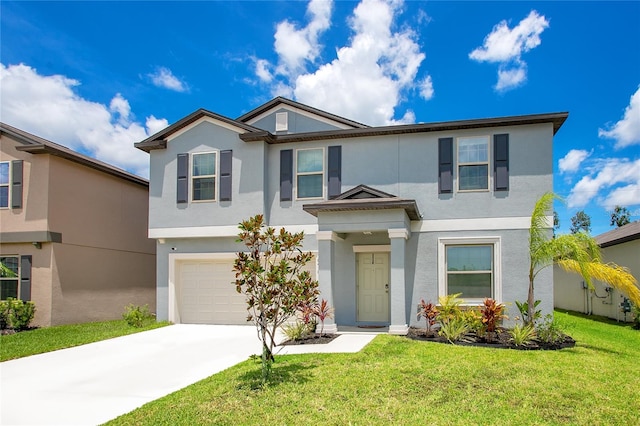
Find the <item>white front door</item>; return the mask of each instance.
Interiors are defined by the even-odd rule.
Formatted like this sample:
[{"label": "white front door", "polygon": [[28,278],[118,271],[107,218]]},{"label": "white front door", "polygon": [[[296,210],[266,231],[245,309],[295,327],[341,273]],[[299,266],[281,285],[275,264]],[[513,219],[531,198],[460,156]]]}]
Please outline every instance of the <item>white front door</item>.
[{"label": "white front door", "polygon": [[357,321],[366,322],[389,322],[389,285],[390,281],[389,266],[389,253],[385,252],[379,252],[375,253],[357,253],[356,259],[357,263]]}]

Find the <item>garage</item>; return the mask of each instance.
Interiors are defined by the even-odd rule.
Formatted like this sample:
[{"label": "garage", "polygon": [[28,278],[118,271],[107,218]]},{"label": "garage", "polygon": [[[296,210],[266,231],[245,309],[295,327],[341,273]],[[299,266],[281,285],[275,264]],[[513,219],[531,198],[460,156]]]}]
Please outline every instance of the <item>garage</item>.
[{"label": "garage", "polygon": [[244,295],[236,292],[236,287],[231,283],[236,279],[233,270],[233,261],[227,260],[216,261],[212,260],[195,260],[179,262],[179,278],[178,295],[181,323],[208,324],[246,324],[247,313]]},{"label": "garage", "polygon": [[[247,307],[244,295],[237,293],[234,285],[235,277],[233,270],[233,259],[226,256],[219,259],[185,259],[176,261],[176,303],[179,314],[174,320],[181,323],[204,324],[218,324],[241,325],[247,324]],[[316,274],[316,263],[315,257],[305,267],[315,280]]]}]

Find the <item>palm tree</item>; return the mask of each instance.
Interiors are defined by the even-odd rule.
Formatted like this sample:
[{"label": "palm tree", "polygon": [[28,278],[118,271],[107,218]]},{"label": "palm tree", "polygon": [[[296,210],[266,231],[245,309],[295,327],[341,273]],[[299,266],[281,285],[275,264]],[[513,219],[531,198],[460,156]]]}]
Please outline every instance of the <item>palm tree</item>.
[{"label": "palm tree", "polygon": [[582,232],[561,235],[551,238],[549,230],[551,226],[548,222],[546,215],[551,209],[553,201],[557,196],[552,193],[546,193],[537,201],[532,213],[529,242],[530,246],[530,262],[528,300],[528,315],[527,322],[531,322],[534,317],[534,281],[537,274],[543,269],[556,263],[567,271],[581,274],[589,288],[593,288],[592,279],[602,281],[624,293],[636,306],[640,306],[640,291],[637,280],[630,273],[628,269],[612,263],[603,263],[599,247],[594,239],[586,233]]}]

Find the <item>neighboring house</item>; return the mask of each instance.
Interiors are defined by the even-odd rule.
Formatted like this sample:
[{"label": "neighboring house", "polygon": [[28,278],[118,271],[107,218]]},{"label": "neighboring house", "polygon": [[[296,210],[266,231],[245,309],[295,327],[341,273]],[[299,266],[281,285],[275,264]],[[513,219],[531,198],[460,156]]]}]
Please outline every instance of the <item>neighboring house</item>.
[{"label": "neighboring house", "polygon": [[[633,316],[629,313],[623,313],[622,304],[629,301],[618,290],[599,281],[593,280],[594,290],[589,290],[580,275],[566,272],[558,266],[554,266],[554,299],[556,308],[570,310],[590,314],[604,316],[622,321],[631,321]],[[640,282],[640,221],[636,221],[594,237],[601,249],[603,262],[607,263],[611,262],[629,269],[630,273]]]},{"label": "neighboring house", "polygon": [[[487,296],[512,305],[514,300],[526,300],[528,281],[528,231],[533,205],[541,195],[552,190],[552,139],[569,114],[561,113],[378,127],[371,127],[282,98],[277,98],[234,120],[202,109],[195,112],[135,146],[150,153],[150,195],[149,236],[157,240],[157,317],[177,322],[234,324],[246,322],[246,306],[242,295],[236,294],[232,266],[236,252],[244,249],[236,240],[240,221],[261,212],[270,226],[305,232],[304,249],[314,252],[321,295],[335,308],[335,320],[324,328],[330,332],[338,326],[385,325],[391,333],[406,334],[409,324],[416,324],[416,308],[421,299],[437,301],[439,295],[461,292],[467,303],[477,305]],[[553,278],[551,269],[538,274],[535,297],[543,299],[542,310],[553,312]]]},{"label": "neighboring house", "polygon": [[1,299],[11,297],[34,301],[37,310],[33,325],[43,326],[121,318],[125,305],[131,303],[155,307],[155,241],[148,239],[148,181],[8,125],[0,123],[0,261],[15,272],[16,277],[0,277]]}]

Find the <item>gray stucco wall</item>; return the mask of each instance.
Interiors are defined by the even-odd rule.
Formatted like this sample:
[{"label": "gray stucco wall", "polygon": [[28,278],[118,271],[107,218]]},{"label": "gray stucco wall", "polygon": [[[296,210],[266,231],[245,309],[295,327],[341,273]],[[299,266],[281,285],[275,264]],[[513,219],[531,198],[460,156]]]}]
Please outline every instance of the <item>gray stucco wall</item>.
[{"label": "gray stucco wall", "polygon": [[279,108],[269,115],[251,123],[252,126],[268,131],[276,135],[275,127],[276,117],[276,113],[283,112],[288,112],[288,131],[278,132],[278,134],[297,133],[302,133],[319,131],[338,130],[340,127],[321,121],[309,117],[290,110],[285,108]]}]

